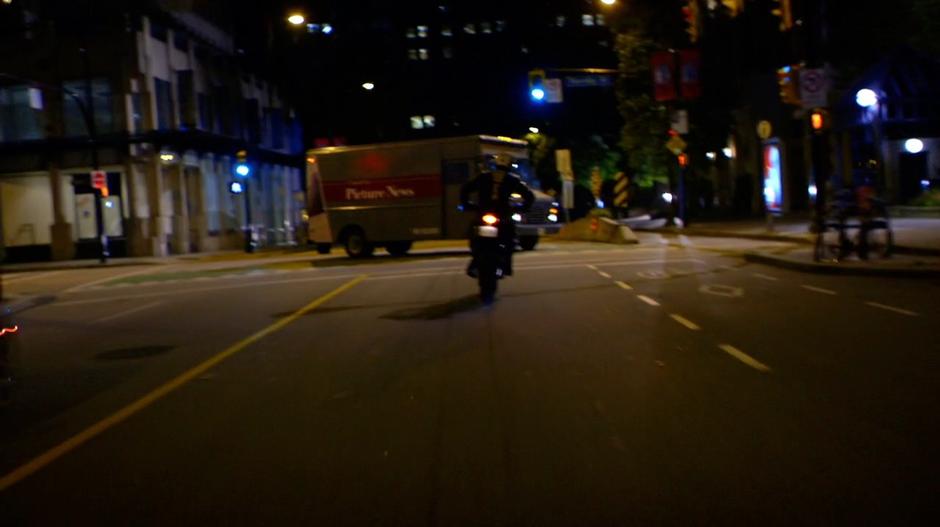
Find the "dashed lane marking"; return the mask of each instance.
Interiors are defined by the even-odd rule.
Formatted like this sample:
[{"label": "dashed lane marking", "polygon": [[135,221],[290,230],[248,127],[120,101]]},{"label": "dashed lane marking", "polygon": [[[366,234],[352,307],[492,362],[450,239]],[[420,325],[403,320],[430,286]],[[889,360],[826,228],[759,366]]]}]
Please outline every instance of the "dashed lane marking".
[{"label": "dashed lane marking", "polygon": [[874,302],[865,302],[868,306],[884,310],[911,317],[916,317],[920,315],[915,312],[908,310]]},{"label": "dashed lane marking", "polygon": [[818,293],[832,296],[836,296],[837,292],[827,289],[817,287],[808,285],[801,285],[802,288],[809,291]]},{"label": "dashed lane marking", "polygon": [[609,273],[603,272],[598,272],[598,274],[602,277],[607,279],[611,279],[612,277]]},{"label": "dashed lane marking", "polygon": [[633,287],[626,283],[622,281],[617,281],[616,284],[621,288],[625,290],[632,291]]},{"label": "dashed lane marking", "polygon": [[587,265],[587,268],[594,271],[596,271],[599,269],[594,265]]},{"label": "dashed lane marking", "polygon": [[647,304],[654,307],[659,307],[660,305],[657,301],[647,296],[643,295],[638,295],[637,298]]},{"label": "dashed lane marking", "polygon": [[772,371],[771,368],[731,345],[725,344],[719,346],[719,348],[741,362],[763,373],[768,373]]},{"label": "dashed lane marking", "polygon": [[775,281],[773,282],[779,281],[779,279],[775,277],[759,273],[754,273],[753,276],[760,279],[768,281]]},{"label": "dashed lane marking", "polygon": [[677,314],[671,314],[670,317],[678,323],[683,326],[690,330],[695,331],[701,330],[701,327],[689,320]]}]

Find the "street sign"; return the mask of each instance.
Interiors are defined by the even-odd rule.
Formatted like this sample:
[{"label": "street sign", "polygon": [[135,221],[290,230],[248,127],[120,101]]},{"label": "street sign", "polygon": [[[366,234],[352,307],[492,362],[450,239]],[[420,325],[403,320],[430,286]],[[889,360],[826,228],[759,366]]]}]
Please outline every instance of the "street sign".
[{"label": "street sign", "polygon": [[545,102],[555,104],[564,103],[563,92],[563,84],[561,79],[556,78],[554,79],[544,79],[543,87],[545,94]]},{"label": "street sign", "polygon": [[757,129],[757,133],[759,137],[763,140],[767,140],[772,136],[773,130],[772,124],[768,120],[763,120],[758,123]]},{"label": "street sign", "polygon": [[591,180],[592,188],[592,192],[596,198],[600,198],[602,184],[603,182],[601,173],[600,168],[595,166],[596,167],[592,167]]},{"label": "street sign", "polygon": [[666,148],[671,151],[675,155],[679,155],[684,152],[688,145],[682,138],[675,134],[666,144]]},{"label": "street sign", "polygon": [[614,190],[614,206],[621,209],[627,205],[629,180],[623,172],[617,174]]},{"label": "street sign", "polygon": [[561,175],[564,181],[574,181],[574,176],[571,159],[571,151],[567,149],[559,149],[555,151],[556,155],[556,168]]},{"label": "street sign", "polygon": [[819,68],[817,69],[806,69],[801,71],[799,80],[802,103],[804,109],[812,109],[820,107],[824,107],[828,105],[828,80],[824,69]]},{"label": "street sign", "polygon": [[609,88],[614,86],[614,78],[610,75],[579,75],[577,76],[570,76],[565,78],[564,83],[564,88]]},{"label": "street sign", "polygon": [[689,132],[689,118],[687,110],[677,110],[672,113],[671,122],[671,129],[681,135],[687,135]]}]

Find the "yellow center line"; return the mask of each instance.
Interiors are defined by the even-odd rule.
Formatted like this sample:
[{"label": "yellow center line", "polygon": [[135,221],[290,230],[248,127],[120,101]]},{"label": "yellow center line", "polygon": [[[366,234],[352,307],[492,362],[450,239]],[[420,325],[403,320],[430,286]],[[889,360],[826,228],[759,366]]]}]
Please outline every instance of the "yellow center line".
[{"label": "yellow center line", "polygon": [[749,366],[763,373],[767,373],[771,372],[771,368],[736,348],[730,345],[725,344],[718,347],[736,359]]},{"label": "yellow center line", "polygon": [[625,282],[621,281],[617,281],[616,284],[620,287],[625,290],[633,290],[632,286],[631,286]]},{"label": "yellow center line", "polygon": [[604,278],[609,279],[613,277],[608,273],[604,272],[599,272],[599,275]]},{"label": "yellow center line", "polygon": [[26,478],[32,475],[106,431],[145,409],[169,394],[195,379],[199,378],[214,367],[253,344],[280,330],[329,301],[364,281],[368,277],[364,275],[356,278],[320,297],[296,311],[226,349],[166,383],[109,416],[101,420],[4,476],[0,480],[0,492],[4,491]]}]

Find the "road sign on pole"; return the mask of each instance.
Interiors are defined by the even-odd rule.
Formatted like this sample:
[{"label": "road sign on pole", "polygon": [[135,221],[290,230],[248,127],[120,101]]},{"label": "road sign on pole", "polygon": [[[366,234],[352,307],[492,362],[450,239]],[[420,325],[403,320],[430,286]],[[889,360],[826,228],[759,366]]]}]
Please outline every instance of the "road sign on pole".
[{"label": "road sign on pole", "polygon": [[545,96],[545,103],[559,104],[564,102],[563,91],[563,84],[561,78],[554,78],[552,79],[545,79],[543,85]]},{"label": "road sign on pole", "polygon": [[802,104],[804,109],[812,109],[820,107],[824,107],[828,105],[828,80],[824,69],[819,68],[815,69],[806,69],[801,71],[799,79]]},{"label": "road sign on pole", "polygon": [[628,199],[628,190],[629,180],[623,172],[617,174],[614,190],[614,206],[617,208],[622,208],[626,207]]}]

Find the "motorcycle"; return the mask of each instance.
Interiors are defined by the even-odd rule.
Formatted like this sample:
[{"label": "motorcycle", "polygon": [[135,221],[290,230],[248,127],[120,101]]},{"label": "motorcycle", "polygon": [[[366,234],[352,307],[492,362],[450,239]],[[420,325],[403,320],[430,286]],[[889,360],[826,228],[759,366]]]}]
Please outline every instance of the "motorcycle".
[{"label": "motorcycle", "polygon": [[5,310],[0,316],[0,407],[8,404],[12,398],[13,391],[15,383],[14,373],[16,345],[16,335],[19,331],[19,327],[13,322],[11,314]]},{"label": "motorcycle", "polygon": [[497,214],[490,212],[486,212],[480,216],[474,227],[471,242],[472,261],[467,273],[472,276],[476,275],[479,284],[480,298],[483,303],[490,304],[494,301],[499,280],[504,276],[507,267],[506,256],[508,250],[504,239],[500,235],[501,220]]}]

